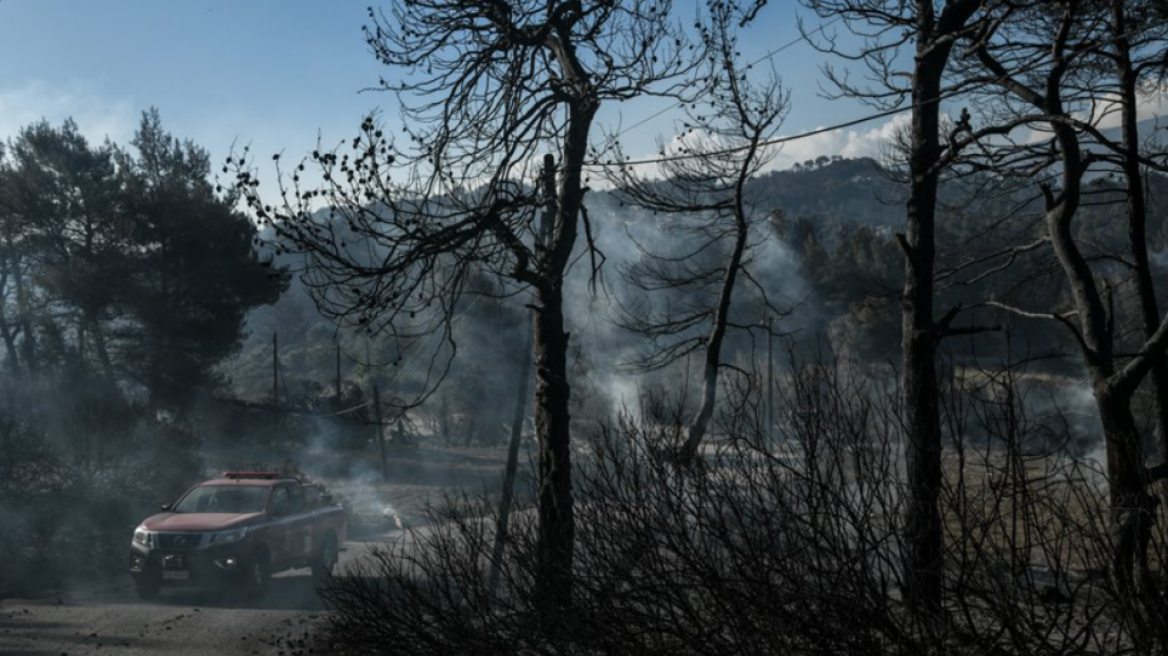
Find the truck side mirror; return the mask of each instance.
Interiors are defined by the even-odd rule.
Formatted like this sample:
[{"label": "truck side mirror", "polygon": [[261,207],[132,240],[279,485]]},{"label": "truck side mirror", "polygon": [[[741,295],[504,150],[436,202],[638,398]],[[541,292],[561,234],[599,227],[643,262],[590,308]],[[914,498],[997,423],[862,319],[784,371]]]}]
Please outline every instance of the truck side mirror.
[{"label": "truck side mirror", "polygon": [[171,510],[172,506],[172,504],[168,503],[167,504],[163,504],[160,508],[162,512],[167,512]]}]

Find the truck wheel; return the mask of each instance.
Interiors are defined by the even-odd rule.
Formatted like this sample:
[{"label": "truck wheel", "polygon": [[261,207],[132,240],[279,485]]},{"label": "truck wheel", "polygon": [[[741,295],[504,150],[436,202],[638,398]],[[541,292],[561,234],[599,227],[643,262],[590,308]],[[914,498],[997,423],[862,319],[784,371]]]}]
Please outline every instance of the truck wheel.
[{"label": "truck wheel", "polygon": [[257,597],[263,594],[270,578],[270,564],[266,552],[258,551],[249,561],[244,571],[244,577],[242,583],[242,587],[245,594],[250,597]]},{"label": "truck wheel", "polygon": [[160,585],[158,581],[144,575],[135,579],[135,590],[138,597],[143,600],[152,600],[158,597],[160,590]]},{"label": "truck wheel", "polygon": [[319,580],[324,580],[330,577],[338,561],[338,550],[335,537],[332,533],[328,533],[323,541],[319,552],[313,558],[311,562],[312,575]]}]

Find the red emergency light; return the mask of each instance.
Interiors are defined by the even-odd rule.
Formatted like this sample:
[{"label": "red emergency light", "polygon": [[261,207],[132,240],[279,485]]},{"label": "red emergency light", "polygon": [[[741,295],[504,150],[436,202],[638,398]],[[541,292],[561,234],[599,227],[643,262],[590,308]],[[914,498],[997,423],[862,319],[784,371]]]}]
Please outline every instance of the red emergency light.
[{"label": "red emergency light", "polygon": [[275,472],[225,472],[223,476],[227,479],[251,479],[274,480],[280,478],[279,474]]}]

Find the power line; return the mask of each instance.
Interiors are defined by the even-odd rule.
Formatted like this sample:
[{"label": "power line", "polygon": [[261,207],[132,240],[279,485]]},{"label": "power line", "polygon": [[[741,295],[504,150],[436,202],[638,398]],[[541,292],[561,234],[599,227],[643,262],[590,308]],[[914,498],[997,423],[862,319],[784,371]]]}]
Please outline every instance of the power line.
[{"label": "power line", "polygon": [[[891,116],[910,110],[917,105],[911,105],[906,107],[885,111],[796,135],[765,140],[758,143],[758,147],[777,145],[807,138]],[[732,153],[746,150],[751,147],[747,145],[700,153],[688,153],[648,159],[636,160],[614,161],[603,163],[596,162],[585,164],[592,167],[633,166],[686,160]],[[920,106],[946,99],[940,96],[938,99],[921,103]]]},{"label": "power line", "polygon": [[[748,69],[761,62],[774,56],[799,43],[807,40],[812,35],[843,19],[837,16],[809,33],[805,34],[770,51],[747,64],[746,68]],[[614,141],[632,130],[642,126],[684,104],[680,102],[675,102],[611,136],[609,140]]]},{"label": "power line", "polygon": [[[783,144],[846,128],[898,114],[931,104],[940,102],[965,93],[967,90],[955,90],[940,95],[936,98],[913,104],[864,116],[841,123],[794,135],[764,140],[754,145],[754,147],[763,147]],[[623,167],[663,163],[729,154],[750,149],[752,145],[744,145],[700,153],[687,153],[636,160],[632,160],[585,163],[585,166],[596,168]],[[1113,43],[1119,40],[1136,36],[1168,24],[1166,20],[1101,41],[1100,43]],[[1017,74],[1029,72],[1049,62],[1040,59],[1034,63],[985,82],[983,86],[1003,81]]]}]

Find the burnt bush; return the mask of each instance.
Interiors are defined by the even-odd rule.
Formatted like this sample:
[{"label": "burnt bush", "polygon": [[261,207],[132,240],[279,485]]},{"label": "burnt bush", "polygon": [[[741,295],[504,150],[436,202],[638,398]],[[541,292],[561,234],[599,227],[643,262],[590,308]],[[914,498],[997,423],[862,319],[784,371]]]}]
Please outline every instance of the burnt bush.
[{"label": "burnt bush", "polygon": [[[384,548],[321,591],[334,612],[324,618],[320,638],[334,653],[497,654],[987,654],[1153,653],[1163,647],[1163,607],[1152,589],[1144,600],[1125,599],[1105,574],[1108,550],[1105,480],[1097,465],[1070,455],[1055,415],[1032,416],[1025,382],[1012,367],[952,382],[945,391],[948,442],[943,493],[945,604],[940,616],[914,615],[902,604],[902,530],[905,513],[902,431],[893,381],[832,365],[797,367],[783,380],[774,441],[761,423],[760,394],[745,377],[730,380],[715,439],[697,466],[680,467],[673,455],[685,436],[681,403],[655,397],[593,434],[579,450],[575,481],[577,525],[572,598],[550,599],[535,587],[537,530],[532,512],[513,514],[503,559],[493,563],[494,509],[475,495],[453,498],[428,529]],[[487,573],[494,567],[501,583],[492,591]]]}]

